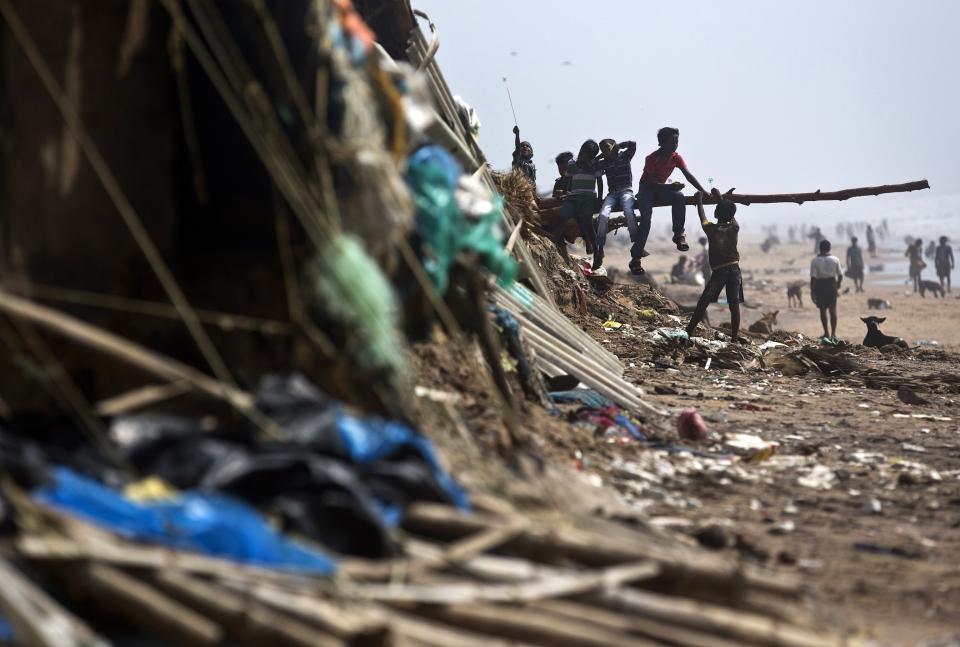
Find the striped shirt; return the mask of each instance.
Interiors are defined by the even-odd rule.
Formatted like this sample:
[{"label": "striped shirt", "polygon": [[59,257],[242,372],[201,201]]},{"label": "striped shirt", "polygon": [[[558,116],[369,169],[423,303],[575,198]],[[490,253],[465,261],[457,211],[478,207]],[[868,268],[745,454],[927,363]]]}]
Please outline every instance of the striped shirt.
[{"label": "striped shirt", "polygon": [[574,159],[568,163],[566,175],[570,180],[570,187],[565,198],[577,195],[596,194],[596,179],[603,175],[603,170],[592,160],[585,165],[585,168],[581,168]]},{"label": "striped shirt", "polygon": [[605,172],[610,192],[632,188],[633,182],[632,168],[631,163],[636,151],[636,142],[628,141],[619,144],[612,157],[601,161],[601,166]]}]

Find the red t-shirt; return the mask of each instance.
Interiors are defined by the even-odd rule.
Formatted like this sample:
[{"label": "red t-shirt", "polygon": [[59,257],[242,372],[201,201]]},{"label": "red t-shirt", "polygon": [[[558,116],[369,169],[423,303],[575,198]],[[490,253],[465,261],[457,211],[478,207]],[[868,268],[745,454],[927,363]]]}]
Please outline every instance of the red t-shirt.
[{"label": "red t-shirt", "polygon": [[643,172],[640,181],[641,183],[656,184],[664,184],[676,168],[684,170],[687,168],[684,160],[680,154],[674,151],[670,156],[661,157],[658,150],[646,156]]}]

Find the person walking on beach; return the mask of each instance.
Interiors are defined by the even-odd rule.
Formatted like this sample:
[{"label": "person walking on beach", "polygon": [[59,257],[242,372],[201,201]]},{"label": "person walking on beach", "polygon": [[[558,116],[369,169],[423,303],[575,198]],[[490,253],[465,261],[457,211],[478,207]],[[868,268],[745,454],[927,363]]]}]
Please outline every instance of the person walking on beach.
[{"label": "person walking on beach", "polygon": [[855,288],[855,292],[860,293],[864,292],[863,286],[864,274],[864,263],[861,248],[857,245],[858,237],[851,237],[851,243],[846,252],[846,261],[847,267],[846,276],[853,280]]},{"label": "person walking on beach", "polygon": [[820,244],[825,238],[823,234],[818,226],[814,226],[805,237],[813,239],[814,243],[814,254],[818,253],[820,246]]},{"label": "person walking on beach", "polygon": [[870,254],[871,258],[876,258],[877,255],[876,250],[876,243],[874,231],[871,225],[868,224],[866,228],[866,236],[868,249],[868,253]]},{"label": "person walking on beach", "polygon": [[701,247],[701,252],[696,256],[696,261],[703,277],[704,281],[709,281],[711,274],[711,269],[708,248],[708,239],[702,235],[698,241]]},{"label": "person walking on beach", "polygon": [[[827,240],[822,240],[819,245],[819,254],[812,260],[810,272],[811,276],[810,291],[813,302],[819,309],[824,339],[836,340],[837,316],[837,298],[843,277],[840,261],[837,257],[830,254],[832,244]],[[828,312],[829,314],[829,331],[828,328]]]},{"label": "person walking on beach", "polygon": [[705,215],[703,205],[703,192],[698,192],[696,196],[698,213],[702,228],[709,242],[709,256],[712,273],[699,300],[686,330],[689,338],[694,336],[698,325],[703,319],[709,305],[718,301],[720,293],[725,289],[731,317],[731,337],[734,343],[740,343],[739,332],[741,316],[740,311],[740,304],[744,302],[742,277],[739,265],[738,238],[739,226],[735,218],[736,204],[731,201],[723,199],[719,191],[715,187],[711,193],[718,201],[715,210],[716,223],[710,222]]},{"label": "person walking on beach", "polygon": [[923,259],[923,254],[922,239],[917,238],[908,247],[904,255],[909,258],[909,278],[913,283],[914,293],[919,291],[922,270],[927,266]]},{"label": "person walking on beach", "polygon": [[945,236],[941,236],[939,240],[940,245],[936,248],[935,261],[935,268],[941,285],[947,293],[951,292],[951,272],[955,265],[954,262],[953,249],[948,245],[949,239]]}]

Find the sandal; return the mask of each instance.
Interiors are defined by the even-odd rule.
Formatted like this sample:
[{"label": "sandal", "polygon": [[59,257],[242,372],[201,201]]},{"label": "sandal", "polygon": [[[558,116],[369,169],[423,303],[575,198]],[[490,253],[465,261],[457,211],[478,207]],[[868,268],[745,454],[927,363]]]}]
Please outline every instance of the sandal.
[{"label": "sandal", "polygon": [[677,250],[683,252],[689,251],[689,246],[686,241],[684,234],[679,234],[674,236],[672,240],[676,246]]}]

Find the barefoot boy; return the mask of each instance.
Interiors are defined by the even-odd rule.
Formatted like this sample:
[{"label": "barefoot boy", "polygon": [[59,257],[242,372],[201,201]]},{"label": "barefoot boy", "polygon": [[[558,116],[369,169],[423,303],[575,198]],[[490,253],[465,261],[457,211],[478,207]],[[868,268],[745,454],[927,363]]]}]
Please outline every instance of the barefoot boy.
[{"label": "barefoot boy", "polygon": [[710,222],[705,215],[703,205],[703,192],[698,192],[696,196],[698,213],[702,228],[709,242],[708,251],[711,270],[711,274],[689,323],[686,329],[689,337],[695,336],[696,327],[703,319],[709,304],[717,302],[721,291],[725,290],[731,317],[731,334],[734,341],[739,343],[740,305],[744,300],[741,272],[739,266],[738,240],[739,226],[735,219],[736,205],[728,200],[724,200],[717,189],[713,189],[712,194],[719,200],[715,210],[716,223]]}]

